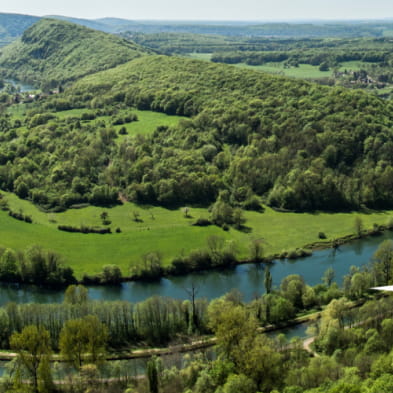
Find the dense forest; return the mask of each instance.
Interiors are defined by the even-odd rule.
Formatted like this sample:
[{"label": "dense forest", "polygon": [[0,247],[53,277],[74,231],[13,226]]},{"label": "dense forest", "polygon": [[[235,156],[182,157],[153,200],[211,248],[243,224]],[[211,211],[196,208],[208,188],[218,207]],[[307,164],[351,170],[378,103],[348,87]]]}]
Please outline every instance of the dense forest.
[{"label": "dense forest", "polygon": [[[122,192],[128,199],[142,203],[156,203],[166,206],[182,204],[209,204],[220,201],[221,206],[259,206],[253,202],[258,195],[271,206],[293,210],[325,210],[358,209],[363,207],[384,208],[392,206],[392,173],[391,150],[392,104],[360,91],[350,91],[343,88],[329,88],[307,83],[200,61],[154,55],[142,57],[110,70],[87,77],[77,82],[63,94],[54,95],[39,103],[20,121],[3,117],[0,156],[0,186],[47,208],[65,208],[75,203],[116,204],[118,192]],[[157,129],[153,134],[118,140],[118,134],[112,129],[117,117],[131,116],[134,107],[190,117],[174,127]],[[55,112],[73,108],[86,108],[86,114],[80,117],[58,117]],[[112,116],[110,122],[99,121],[102,115]]]}]

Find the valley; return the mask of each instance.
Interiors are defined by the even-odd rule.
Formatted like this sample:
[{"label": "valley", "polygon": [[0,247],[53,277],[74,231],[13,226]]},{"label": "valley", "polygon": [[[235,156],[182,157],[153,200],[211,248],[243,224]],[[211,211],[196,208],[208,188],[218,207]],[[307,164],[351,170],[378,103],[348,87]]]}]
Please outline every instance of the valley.
[{"label": "valley", "polygon": [[[391,21],[324,23],[209,23],[136,21],[117,18],[34,17],[0,13],[0,350],[17,353],[0,380],[0,390],[9,393],[113,393],[338,393],[378,393],[391,387],[392,299],[371,289],[393,283],[393,130]],[[143,365],[111,362],[133,352],[162,354],[203,341],[216,343],[212,353],[189,353],[172,361],[151,356]],[[266,329],[275,329],[309,319],[308,335],[314,338],[306,348],[300,339],[261,333]],[[64,366],[49,361],[61,356]]]}]

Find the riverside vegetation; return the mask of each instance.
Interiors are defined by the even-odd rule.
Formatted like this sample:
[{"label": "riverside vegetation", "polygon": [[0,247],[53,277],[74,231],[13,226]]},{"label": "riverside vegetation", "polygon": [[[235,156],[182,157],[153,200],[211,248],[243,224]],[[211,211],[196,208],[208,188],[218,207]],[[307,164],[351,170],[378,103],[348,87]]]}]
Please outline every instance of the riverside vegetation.
[{"label": "riverside vegetation", "polygon": [[[370,299],[369,285],[384,283],[393,276],[393,241],[385,241],[375,253],[373,264],[360,270],[354,267],[345,278],[343,290],[334,283],[334,272],[331,268],[325,273],[321,284],[311,287],[305,284],[301,276],[293,275],[284,278],[279,288],[272,288],[270,271],[266,267],[264,283],[265,294],[246,304],[242,302],[240,294],[233,292],[211,302],[194,298],[184,301],[154,297],[135,305],[125,302],[93,302],[88,300],[86,288],[72,285],[66,290],[64,304],[36,304],[18,305],[11,303],[0,309],[0,341],[3,348],[11,347],[18,354],[10,367],[11,375],[2,381],[7,393],[30,387],[36,392],[71,391],[84,392],[89,382],[94,384],[96,391],[123,391],[127,388],[137,392],[167,391],[172,392],[226,392],[230,385],[234,392],[270,392],[274,389],[281,392],[298,392],[316,388],[324,382],[322,390],[309,390],[319,392],[341,391],[336,387],[356,385],[359,390],[349,390],[356,392],[375,392],[389,382],[391,370],[384,367],[390,360],[392,312],[392,299]],[[102,379],[99,374],[103,371],[108,348],[119,351],[141,344],[164,345],[174,340],[181,341],[211,333],[215,333],[218,357],[214,362],[198,357],[190,360],[182,370],[160,368],[159,361],[153,359],[148,363],[146,380],[123,378]],[[271,340],[257,331],[259,325],[284,323],[299,314],[322,309],[322,316],[313,329],[315,336],[315,350],[321,354],[311,359],[298,338],[287,343],[283,335]],[[49,363],[53,349],[61,354],[61,359],[69,363],[74,372],[65,383],[54,385]],[[367,301],[361,308],[353,308],[353,301]],[[31,340],[39,340],[40,346],[33,346]]]}]

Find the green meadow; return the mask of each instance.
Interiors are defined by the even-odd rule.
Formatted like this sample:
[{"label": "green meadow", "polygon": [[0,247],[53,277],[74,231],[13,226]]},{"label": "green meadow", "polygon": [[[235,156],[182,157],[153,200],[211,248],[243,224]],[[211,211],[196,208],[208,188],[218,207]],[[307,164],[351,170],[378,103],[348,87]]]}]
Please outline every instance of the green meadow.
[{"label": "green meadow", "polygon": [[292,67],[288,68],[284,67],[284,63],[268,63],[261,65],[254,66],[243,63],[235,64],[236,67],[244,68],[261,71],[269,73],[282,75],[295,78],[308,79],[316,79],[328,77],[332,76],[332,71],[320,71],[319,66],[315,66],[307,64],[301,64],[297,67]]},{"label": "green meadow", "polygon": [[192,52],[194,53],[189,53],[188,56],[189,57],[200,60],[210,61],[212,56],[212,53],[202,53]]},{"label": "green meadow", "polygon": [[[167,266],[176,255],[187,254],[192,250],[205,247],[207,238],[212,235],[218,235],[229,241],[234,240],[237,245],[239,258],[247,258],[249,244],[252,239],[264,239],[266,255],[301,247],[306,244],[318,241],[318,232],[324,232],[329,240],[354,233],[354,218],[358,215],[362,217],[365,228],[370,228],[374,223],[385,224],[393,214],[393,212],[378,212],[366,214],[350,213],[319,213],[315,214],[305,213],[280,213],[269,208],[263,213],[245,212],[247,231],[239,231],[232,228],[227,232],[215,226],[197,227],[191,225],[197,218],[210,216],[206,208],[190,208],[190,218],[185,218],[182,208],[171,210],[159,207],[143,206],[127,203],[108,209],[90,206],[82,209],[73,209],[60,213],[45,213],[29,202],[18,198],[14,194],[3,192],[9,203],[10,208],[14,211],[22,211],[33,218],[33,224],[24,223],[8,216],[7,212],[0,211],[0,246],[23,250],[33,245],[40,245],[46,249],[50,249],[62,255],[65,263],[73,268],[77,276],[81,277],[83,273],[99,273],[105,264],[116,264],[121,267],[124,274],[128,274],[130,267],[141,263],[143,255],[153,251],[160,251]],[[108,212],[112,234],[103,235],[60,232],[56,225],[74,225],[103,226],[100,216],[103,211]],[[135,212],[139,217],[139,223],[134,220]],[[116,228],[120,228],[122,233],[115,233]]]},{"label": "green meadow", "polygon": [[[297,67],[289,67],[291,68],[284,67],[284,62],[280,62],[276,63],[268,63],[261,65],[254,66],[243,63],[235,64],[236,67],[243,68],[275,74],[291,77],[305,79],[315,79],[324,78],[332,76],[332,70],[326,71],[320,71],[319,66],[315,66],[308,64],[301,64]],[[192,58],[201,60],[210,61],[212,56],[212,53],[191,53],[187,55]]]},{"label": "green meadow", "polygon": [[[121,140],[128,135],[130,136],[140,134],[151,134],[160,126],[175,126],[180,120],[185,118],[181,116],[169,115],[162,113],[144,110],[130,109],[132,110],[120,110],[118,113],[119,116],[132,113],[137,115],[138,120],[121,125],[114,125],[113,127],[117,132],[124,126],[126,129],[128,134],[124,135],[119,135],[119,140]],[[60,119],[64,119],[70,117],[81,117],[83,113],[94,113],[94,110],[84,109],[75,109],[56,112],[53,114]],[[29,106],[25,104],[19,104],[8,107],[8,112],[12,115],[13,119],[23,119]],[[82,124],[95,124],[101,121],[105,121],[109,125],[112,117],[108,116],[98,116],[97,119],[81,121]],[[26,130],[21,128],[19,131]]]}]

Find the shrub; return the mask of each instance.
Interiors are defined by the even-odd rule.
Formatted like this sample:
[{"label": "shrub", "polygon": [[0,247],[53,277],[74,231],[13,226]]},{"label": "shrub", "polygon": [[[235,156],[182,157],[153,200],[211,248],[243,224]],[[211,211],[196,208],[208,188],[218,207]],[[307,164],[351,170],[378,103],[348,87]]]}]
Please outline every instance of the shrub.
[{"label": "shrub", "polygon": [[20,212],[21,213],[14,212],[10,210],[9,211],[8,215],[18,220],[23,221],[27,223],[31,223],[33,222],[31,216],[27,215],[24,215],[24,214]]},{"label": "shrub", "polygon": [[105,265],[101,274],[101,283],[104,284],[117,284],[121,283],[122,279],[122,273],[120,269],[117,265],[113,264],[109,265]]},{"label": "shrub", "polygon": [[386,225],[389,230],[392,230],[393,228],[393,217],[389,217],[387,221]]},{"label": "shrub", "polygon": [[127,127],[122,126],[124,127],[121,127],[118,133],[121,135],[127,135],[128,133],[127,129],[125,128]]},{"label": "shrub", "polygon": [[212,222],[208,219],[200,217],[200,218],[197,219],[195,223],[192,224],[195,226],[200,226],[202,227],[212,225]]},{"label": "shrub", "polygon": [[82,233],[87,234],[91,233],[98,234],[110,234],[112,229],[108,228],[95,228],[82,225],[79,229],[79,227],[77,227],[66,225],[61,225],[57,226],[58,230],[75,233]]},{"label": "shrub", "polygon": [[321,239],[326,239],[327,238],[325,233],[323,232],[319,232],[318,234],[318,238]]}]

